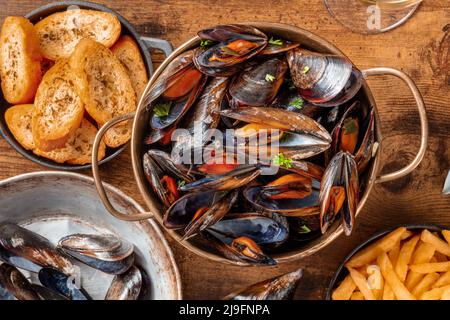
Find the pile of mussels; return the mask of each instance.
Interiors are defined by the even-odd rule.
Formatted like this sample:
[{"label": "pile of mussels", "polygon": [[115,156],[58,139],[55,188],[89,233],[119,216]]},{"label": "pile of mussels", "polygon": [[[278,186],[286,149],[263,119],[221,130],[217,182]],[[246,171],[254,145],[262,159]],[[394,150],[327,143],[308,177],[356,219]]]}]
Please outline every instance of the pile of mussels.
[{"label": "pile of mussels", "polygon": [[[71,259],[75,259],[93,268],[105,273],[115,275],[104,300],[133,300],[140,299],[147,295],[148,277],[142,269],[135,266],[134,246],[130,243],[113,235],[76,234],[67,236],[60,240],[56,248],[48,239],[27,229],[11,223],[0,223],[0,279],[0,300],[91,300],[89,294],[77,283],[81,283],[83,279],[76,279],[83,275],[77,275]],[[31,283],[18,269],[25,270],[37,274],[40,284]]]},{"label": "pile of mussels", "polygon": [[[251,264],[276,264],[270,254],[285,252],[325,233],[334,222],[341,220],[345,233],[349,236],[353,229],[360,191],[364,188],[361,177],[367,169],[376,148],[373,110],[361,90],[362,74],[344,57],[313,52],[303,48],[298,44],[266,34],[251,26],[241,25],[222,25],[199,32],[200,46],[179,55],[170,62],[146,95],[144,101],[150,114],[149,132],[144,141],[146,151],[143,157],[143,167],[149,184],[165,208],[164,223],[166,228],[179,230],[185,240],[194,237],[213,247],[230,260]],[[248,151],[250,146],[246,143],[262,130],[272,130],[279,133],[270,135],[268,142],[278,141],[278,153],[260,152],[255,164],[239,164],[235,154],[227,154],[226,143],[211,138],[210,129],[225,131],[233,128],[238,149]],[[183,163],[186,151],[199,149],[218,152],[222,161],[194,164]],[[202,140],[197,142],[191,135],[174,138],[175,129],[182,129],[191,134],[200,128]],[[275,175],[262,175],[264,168],[275,165],[280,168]],[[269,146],[258,141],[256,149],[267,151]]]}]

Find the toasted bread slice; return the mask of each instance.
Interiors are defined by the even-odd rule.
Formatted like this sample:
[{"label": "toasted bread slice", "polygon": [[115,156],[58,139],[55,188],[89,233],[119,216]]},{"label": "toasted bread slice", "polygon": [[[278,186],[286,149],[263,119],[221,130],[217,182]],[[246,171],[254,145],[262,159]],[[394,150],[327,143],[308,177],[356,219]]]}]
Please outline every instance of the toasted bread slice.
[{"label": "toasted bread slice", "polygon": [[[91,163],[92,151],[93,143],[98,129],[87,120],[83,119],[80,126],[77,130],[74,137],[68,142],[64,148],[58,149],[48,152],[37,149],[33,150],[35,154],[52,160],[58,163],[62,163],[66,162],[75,165],[82,165]],[[104,142],[102,142],[99,148],[99,151],[98,162],[105,157],[105,153],[106,147]]]},{"label": "toasted bread slice", "polygon": [[35,26],[39,39],[43,56],[54,61],[61,58],[68,58],[72,53],[79,41],[84,38],[89,38],[98,42],[109,48],[116,42],[121,33],[121,26],[120,22],[116,16],[110,13],[92,10],[77,9],[59,12],[51,15],[38,22]]},{"label": "toasted bread slice", "polygon": [[147,71],[138,46],[133,39],[129,36],[125,35],[120,38],[114,45],[111,50],[124,66],[129,76],[138,100],[140,98],[148,82],[148,78]]},{"label": "toasted bread slice", "polygon": [[22,104],[32,102],[42,77],[41,72],[41,63],[42,57],[39,46],[39,41],[35,30],[32,24],[26,19],[22,17],[7,17],[4,22],[0,36],[0,70],[1,84],[4,97],[10,104]]},{"label": "toasted bread slice", "polygon": [[[124,67],[111,51],[102,45],[90,39],[83,39],[79,43],[69,61],[71,68],[82,81],[82,95],[86,109],[89,114],[99,125],[103,125],[108,121],[113,118],[136,110],[136,96],[130,79]],[[122,134],[121,130],[126,124],[124,123],[109,131],[105,136],[105,141],[109,147],[115,148],[127,142],[130,137],[130,133]]]},{"label": "toasted bread slice", "polygon": [[84,106],[80,91],[81,86],[80,81],[71,70],[69,65],[67,59],[62,59],[55,64],[44,76],[36,94],[34,111],[32,119],[32,130],[35,144],[38,149],[48,152],[60,148],[64,147],[80,125],[84,112]]},{"label": "toasted bread slice", "polygon": [[33,139],[31,127],[31,121],[32,115],[34,108],[34,104],[27,104],[23,105],[17,105],[9,108],[5,113],[5,120],[8,127],[11,132],[15,138],[25,149],[29,150],[33,150],[35,146]]}]

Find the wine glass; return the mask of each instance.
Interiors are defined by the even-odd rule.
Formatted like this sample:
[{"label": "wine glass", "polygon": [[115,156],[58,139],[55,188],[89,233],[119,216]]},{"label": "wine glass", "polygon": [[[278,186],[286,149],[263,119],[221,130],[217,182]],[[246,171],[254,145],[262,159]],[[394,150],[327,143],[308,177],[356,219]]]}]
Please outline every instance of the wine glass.
[{"label": "wine glass", "polygon": [[409,19],[419,6],[422,0],[324,0],[326,6],[331,15],[337,19],[342,24],[351,30],[355,32],[366,34],[374,34],[389,31],[402,24]]}]

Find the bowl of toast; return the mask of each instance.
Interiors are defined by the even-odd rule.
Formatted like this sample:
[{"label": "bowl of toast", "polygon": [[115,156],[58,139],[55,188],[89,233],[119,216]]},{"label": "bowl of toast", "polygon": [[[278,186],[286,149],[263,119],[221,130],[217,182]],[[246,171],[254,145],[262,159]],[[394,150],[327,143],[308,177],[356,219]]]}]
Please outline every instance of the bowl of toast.
[{"label": "bowl of toast", "polygon": [[[167,41],[140,36],[124,17],[103,5],[81,1],[63,1],[49,4],[39,8],[22,17],[8,17],[4,20],[0,34],[0,72],[1,84],[0,133],[10,145],[25,157],[37,163],[53,169],[68,170],[90,169],[92,156],[92,145],[99,127],[113,118],[136,110],[138,102],[153,71],[149,48],[161,49],[168,55],[172,47]],[[110,130],[101,143],[98,159],[103,164],[117,156],[126,146],[131,137],[131,122],[122,122]]]}]

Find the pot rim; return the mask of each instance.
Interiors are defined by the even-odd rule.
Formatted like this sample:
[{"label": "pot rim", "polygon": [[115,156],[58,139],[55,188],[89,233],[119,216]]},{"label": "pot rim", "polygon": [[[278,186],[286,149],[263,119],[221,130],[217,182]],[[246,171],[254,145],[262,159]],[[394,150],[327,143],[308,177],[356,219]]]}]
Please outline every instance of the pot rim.
[{"label": "pot rim", "polygon": [[356,254],[367,246],[384,236],[398,228],[403,227],[409,230],[421,230],[426,229],[434,231],[441,231],[450,228],[443,225],[430,223],[431,224],[401,224],[391,227],[384,229],[373,234],[367,239],[363,241],[359,244],[347,254],[343,261],[339,265],[332,277],[329,284],[325,294],[325,300],[331,300],[332,293],[343,272],[345,272],[345,264]]},{"label": "pot rim", "polygon": [[[140,141],[136,139],[138,134],[137,129],[137,124],[140,119],[141,115],[145,110],[144,99],[150,88],[170,62],[176,57],[187,50],[199,44],[201,39],[197,35],[180,45],[169,57],[167,57],[154,73],[149,82],[139,103],[133,122],[131,145],[131,154],[132,164],[135,180],[147,206],[151,211],[157,213],[155,216],[159,223],[162,225],[163,212],[161,215],[160,206],[158,201],[148,196],[149,192],[145,180],[141,174],[141,159],[138,153]],[[375,124],[376,140],[379,144],[377,153],[373,158],[370,172],[368,172],[367,185],[358,205],[356,216],[359,215],[366,202],[376,180],[377,175],[379,171],[380,157],[379,157],[382,144],[382,137],[379,124],[380,121],[375,100],[365,79],[362,79],[362,88],[367,99],[373,108],[375,116]],[[351,61],[342,51],[325,39],[311,32],[301,28],[281,23],[263,22],[244,22],[238,24],[255,26],[257,28],[272,28],[280,32],[284,31],[299,34],[307,38],[311,41],[325,47],[327,51],[344,57]],[[335,228],[320,237],[327,236],[319,242],[306,248],[299,249],[297,253],[288,252],[273,256],[278,263],[290,262],[295,261],[313,254],[322,249],[334,241],[337,237],[343,233],[343,227],[335,222],[331,228]],[[181,241],[181,237],[175,230],[165,229],[175,240],[187,249],[202,257],[227,264],[246,266],[250,266],[249,264],[230,260],[217,254],[207,251],[193,244],[189,241]]]},{"label": "pot rim", "polygon": [[[60,177],[76,179],[87,183],[94,186],[94,178],[79,173],[59,171],[36,171],[17,175],[0,181],[0,187],[34,178],[51,177],[61,178]],[[146,223],[154,230],[158,237],[156,240],[160,242],[169,260],[170,265],[172,266],[175,280],[176,292],[176,300],[183,300],[182,287],[182,283],[180,273],[173,252],[166,239],[162,231],[157,223],[151,219],[146,221],[134,222],[145,226]],[[107,183],[103,183],[108,192],[110,192],[116,195],[120,198],[129,203],[139,212],[145,212],[142,206],[132,198],[119,189]]]}]

